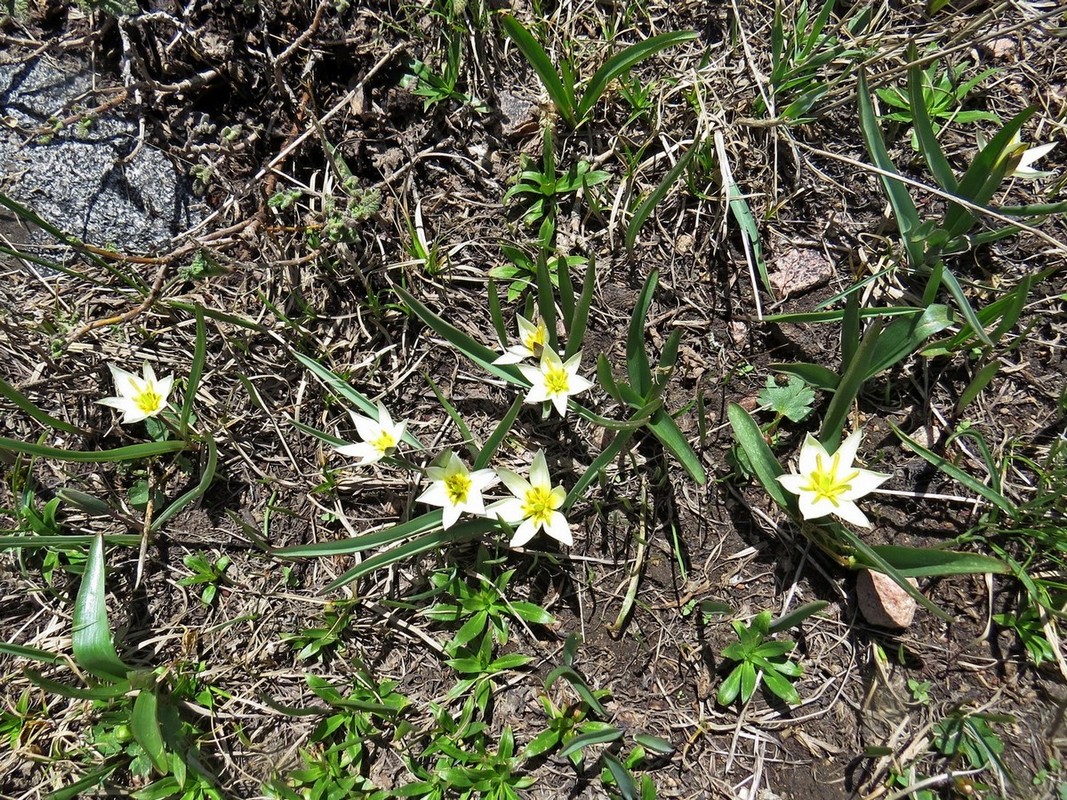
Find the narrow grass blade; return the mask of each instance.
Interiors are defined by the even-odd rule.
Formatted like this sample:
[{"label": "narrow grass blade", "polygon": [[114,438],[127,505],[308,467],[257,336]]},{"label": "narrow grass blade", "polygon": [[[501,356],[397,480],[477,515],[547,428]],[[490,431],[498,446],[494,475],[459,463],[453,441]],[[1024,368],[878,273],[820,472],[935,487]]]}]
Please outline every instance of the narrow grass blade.
[{"label": "narrow grass blade", "polygon": [[575,312],[575,297],[570,266],[570,258],[561,254],[556,256],[556,270],[560,310],[562,314],[565,330],[568,336],[568,345]]},{"label": "narrow grass blade", "polygon": [[628,443],[633,434],[633,430],[622,430],[617,433],[613,439],[590,465],[575,484],[570,489],[561,508],[564,513],[583,495],[586,488],[600,473],[623,449]]},{"label": "narrow grass blade", "polygon": [[452,402],[442,393],[437,385],[430,377],[428,373],[423,376],[430,386],[438,402],[456,425],[466,446],[472,457],[476,457],[482,446]]},{"label": "narrow grass blade", "polygon": [[701,141],[698,139],[679,157],[674,166],[670,169],[656,188],[639,204],[627,226],[625,237],[625,244],[628,251],[632,252],[637,236],[647,219],[686,170],[690,162],[700,149]]},{"label": "narrow grass blade", "polygon": [[868,380],[902,360],[912,353],[921,348],[930,337],[949,327],[954,322],[948,306],[933,304],[912,319],[898,318],[883,329],[873,349],[864,380]]},{"label": "narrow grass blade", "polygon": [[764,290],[772,300],[776,299],[773,287],[770,281],[767,265],[762,253],[758,227],[745,197],[731,175],[727,184],[727,192],[730,212],[738,225],[746,251],[750,255],[758,273]]},{"label": "narrow grass blade", "polygon": [[150,442],[101,451],[76,451],[29,443],[0,437],[0,450],[7,450],[28,455],[78,463],[105,463],[130,461],[175,453],[186,449],[187,443],[179,441]]},{"label": "narrow grass blade", "polygon": [[[798,324],[815,323],[830,323],[841,322],[844,317],[844,309],[835,310],[765,315],[764,322],[779,324],[784,323]],[[860,308],[859,313],[860,319],[901,316],[909,316],[922,312],[926,306],[902,306],[889,308],[882,307],[866,308]]]},{"label": "narrow grass blade", "polygon": [[130,720],[130,730],[135,741],[142,747],[154,766],[161,772],[167,772],[167,764],[163,738],[158,719],[158,698],[154,691],[147,689],[142,689],[135,700]]},{"label": "narrow grass blade", "polygon": [[540,44],[518,20],[509,15],[502,15],[501,25],[506,33],[514,42],[540,78],[560,114],[571,128],[576,126],[576,104],[572,89],[568,92],[548,55]]},{"label": "narrow grass blade", "polygon": [[800,516],[795,497],[784,489],[777,479],[785,471],[767,444],[762,431],[748,412],[738,404],[732,403],[728,406],[727,414],[735,439],[746,455],[760,484],[776,504],[794,516]]},{"label": "narrow grass blade", "polygon": [[101,680],[112,681],[123,680],[132,669],[119,658],[112,643],[106,608],[104,549],[102,536],[96,535],[91,545],[73,611],[72,647],[75,661],[83,669]]},{"label": "narrow grass blade", "polygon": [[536,292],[538,311],[546,327],[548,335],[548,345],[555,352],[559,352],[557,337],[556,314],[554,288],[548,268],[546,254],[544,249],[540,249],[536,258]]},{"label": "narrow grass blade", "polygon": [[851,364],[859,346],[861,335],[861,320],[859,312],[859,295],[851,292],[847,297],[843,315],[840,338],[841,360],[841,368],[842,375]]},{"label": "narrow grass blade", "polygon": [[882,330],[882,324],[880,320],[872,322],[858,349],[851,365],[844,373],[825,413],[819,439],[826,451],[831,454],[837,449],[848,413],[863,384],[867,380],[868,368]]},{"label": "narrow grass blade", "polygon": [[959,482],[1008,514],[1014,519],[1018,517],[1018,511],[1012,502],[998,492],[969,475],[941,456],[921,445],[902,431],[890,421],[886,422],[905,446],[923,458],[938,469]]},{"label": "narrow grass blade", "polygon": [[813,601],[802,606],[783,616],[772,622],[768,628],[768,633],[772,634],[788,630],[798,625],[811,616],[826,608],[830,604],[826,601]]},{"label": "narrow grass blade", "polygon": [[437,531],[407,542],[397,547],[375,555],[341,575],[322,590],[323,595],[333,591],[377,570],[431,551],[440,551],[450,545],[471,541],[496,530],[496,523],[483,519],[460,523],[447,530]]},{"label": "narrow grass blade", "polygon": [[32,647],[12,644],[4,642],[0,642],[0,654],[11,656],[16,658],[20,658],[32,660],[52,665],[64,663],[64,659],[60,656],[47,651]]},{"label": "narrow grass blade", "polygon": [[419,516],[376,532],[352,538],[271,549],[273,555],[280,558],[317,557],[348,555],[368,550],[389,546],[412,536],[420,534],[441,526],[442,513],[439,509]]},{"label": "narrow grass blade", "polygon": [[40,424],[53,429],[76,435],[84,434],[84,431],[72,425],[49,414],[38,407],[10,384],[0,377],[0,396],[2,396]]},{"label": "narrow grass blade", "polygon": [[563,360],[567,360],[581,349],[587,326],[589,312],[596,283],[596,265],[595,256],[590,255],[583,280],[581,293],[568,320],[567,329],[568,340]]},{"label": "narrow grass blade", "polygon": [[[920,223],[918,212],[904,184],[886,176],[879,176],[884,188],[896,219],[900,235],[908,252],[909,260],[912,266],[917,268],[923,266],[923,252],[920,244],[914,242],[910,234]],[[877,115],[874,110],[864,73],[861,69],[859,74],[858,99],[861,128],[868,152],[876,167],[888,173],[898,173],[892,162],[882,136]]]},{"label": "narrow grass blade", "polygon": [[521,395],[516,397],[513,403],[480,450],[474,461],[473,469],[475,470],[487,468],[491,460],[510,431],[523,405],[523,399]]},{"label": "narrow grass blade", "polygon": [[112,514],[112,508],[108,503],[93,495],[68,487],[62,487],[56,490],[56,496],[66,503],[94,516],[108,516]]},{"label": "narrow grass blade", "polygon": [[576,736],[570,740],[566,746],[558,753],[559,757],[564,758],[590,745],[603,744],[616,741],[624,736],[624,730],[612,726]]},{"label": "narrow grass blade", "polygon": [[976,337],[989,347],[993,347],[993,342],[981,324],[975,311],[964,291],[954,274],[946,268],[941,274],[941,280],[955,301],[957,306],[968,323],[972,328]]},{"label": "narrow grass blade", "polygon": [[[313,359],[293,350],[293,357],[315,375],[329,388],[357,407],[366,416],[377,421],[378,414],[376,405],[372,403],[363,395],[354,389],[345,381],[330,370]],[[425,449],[419,440],[406,429],[403,441],[420,451]]]},{"label": "narrow grass blade", "polygon": [[696,39],[699,35],[694,31],[681,31],[660,34],[628,47],[606,60],[590,80],[577,104],[575,115],[579,123],[584,121],[593,107],[612,81],[638,64],[666,48]]},{"label": "narrow grass blade", "polygon": [[150,530],[154,532],[160,530],[163,525],[186,507],[203,496],[209,488],[215,476],[218,458],[217,446],[214,440],[210,435],[206,435],[203,440],[207,453],[207,459],[198,484],[178,498],[152,520]]},{"label": "narrow grass blade", "polygon": [[682,433],[674,419],[665,411],[661,409],[654,414],[647,424],[648,428],[656,438],[675,458],[690,477],[699,485],[703,485],[706,481],[706,474],[697,456]]},{"label": "narrow grass blade", "polygon": [[182,438],[186,437],[189,427],[189,422],[193,412],[195,397],[203,372],[206,356],[206,328],[204,310],[197,305],[195,312],[196,332],[194,351],[186,386],[185,398],[179,415],[179,426]]},{"label": "narrow grass blade", "polygon": [[94,701],[98,702],[112,700],[126,694],[132,689],[129,680],[123,680],[116,683],[102,683],[92,687],[73,686],[57,681],[52,680],[31,669],[25,669],[25,676],[34,684],[46,692],[62,697]]},{"label": "narrow grass blade", "polygon": [[641,398],[645,398],[650,392],[652,385],[651,367],[645,347],[644,330],[647,315],[658,280],[658,271],[652,269],[645,283],[632,313],[627,335],[626,345],[627,367],[630,385]]},{"label": "narrow grass blade", "polygon": [[289,423],[295,428],[301,432],[312,436],[333,447],[342,446],[349,443],[342,439],[310,426],[293,419],[288,419]]},{"label": "narrow grass blade", "polygon": [[[97,536],[89,534],[63,534],[59,535],[0,535],[0,550],[49,547],[58,548],[73,548],[91,545]],[[133,534],[109,534],[104,536],[105,544],[110,545],[137,547],[141,542],[142,536]]]},{"label": "narrow grass blade", "polygon": [[492,363],[500,354],[479,343],[447,322],[428,308],[402,287],[398,286],[393,289],[400,297],[404,304],[430,328],[466,356],[470,360],[484,369],[489,373],[508,382],[526,388],[530,386],[516,368],[510,365],[499,365]]},{"label": "narrow grass blade", "polygon": [[954,412],[959,416],[967,406],[973,402],[989,384],[999,371],[1001,365],[999,361],[993,360],[983,366],[975,375],[967,386],[961,393]]},{"label": "narrow grass blade", "polygon": [[608,712],[595,696],[581,675],[571,666],[567,664],[562,664],[547,675],[544,682],[546,692],[550,691],[555,682],[561,678],[567,680],[571,687],[596,715],[603,718],[608,716]]},{"label": "narrow grass blade", "polygon": [[907,58],[913,63],[908,72],[908,86],[910,105],[913,117],[913,127],[923,156],[933,176],[942,189],[950,193],[956,193],[958,185],[954,172],[941,147],[930,118],[923,92],[923,69],[917,62],[917,54],[914,44],[908,47]]},{"label": "narrow grass blade", "polygon": [[97,788],[114,772],[127,761],[123,759],[116,759],[88,772],[71,784],[46,796],[46,800],[74,800],[86,793],[90,793]]},{"label": "narrow grass blade", "polygon": [[498,340],[502,348],[506,348],[508,343],[508,337],[504,321],[500,303],[499,296],[495,280],[490,277],[488,285],[488,296],[490,315]]}]

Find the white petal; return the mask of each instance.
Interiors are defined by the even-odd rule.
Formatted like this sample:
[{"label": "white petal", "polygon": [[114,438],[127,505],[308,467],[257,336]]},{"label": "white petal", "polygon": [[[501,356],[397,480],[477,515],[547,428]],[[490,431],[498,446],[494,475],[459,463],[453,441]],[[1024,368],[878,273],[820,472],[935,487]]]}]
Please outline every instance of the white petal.
[{"label": "white petal", "polygon": [[486,512],[487,516],[496,517],[505,521],[511,524],[517,524],[524,519],[522,504],[521,500],[517,498],[508,498],[496,502],[487,507]]},{"label": "white petal", "polygon": [[108,397],[96,401],[97,404],[117,409],[126,412],[135,408],[135,404],[129,398],[123,397]]},{"label": "white petal", "polygon": [[863,512],[852,502],[839,500],[838,505],[832,512],[837,516],[854,525],[862,527],[870,527],[870,522]]},{"label": "white petal", "polygon": [[145,382],[156,384],[156,378],[153,367],[147,361],[143,363],[142,374]]},{"label": "white petal", "polygon": [[380,427],[387,430],[393,427],[393,422],[391,416],[383,403],[379,401],[377,404],[378,415],[378,423]]},{"label": "white petal", "polygon": [[353,413],[352,416],[358,434],[361,439],[365,441],[372,441],[378,437],[381,431],[380,425],[368,417]]},{"label": "white petal", "polygon": [[806,520],[819,518],[827,516],[835,511],[835,506],[826,498],[816,498],[815,494],[811,492],[804,492],[798,496],[798,506],[802,517]]},{"label": "white petal", "polygon": [[519,333],[520,341],[523,342],[529,337],[535,334],[537,330],[537,325],[521,315],[517,314],[516,317],[517,326]]},{"label": "white petal", "polygon": [[824,464],[828,464],[830,458],[823,447],[816,438],[807,432],[799,456],[798,473],[805,476],[809,475],[817,469],[817,462],[819,457],[822,457]]},{"label": "white petal", "polygon": [[561,512],[554,512],[545,527],[546,533],[550,536],[566,546],[573,546],[573,538],[569,523]]},{"label": "white petal", "polygon": [[530,471],[530,486],[537,487],[551,487],[551,480],[544,451],[539,449],[533,460]]},{"label": "white petal", "polygon": [[469,473],[469,476],[472,482],[472,490],[479,493],[495,485],[499,480],[497,473],[491,469],[482,469]]},{"label": "white petal", "polygon": [[481,494],[476,488],[472,487],[468,492],[466,502],[455,506],[461,510],[477,516],[484,516],[486,512],[483,498]]},{"label": "white petal", "polygon": [[571,356],[562,366],[571,374],[575,374],[579,370],[582,357],[582,351],[579,351]]},{"label": "white petal", "polygon": [[417,501],[428,505],[444,507],[450,505],[447,492],[443,481],[434,481],[431,485],[418,496]]},{"label": "white petal", "polygon": [[842,472],[848,470],[855,460],[862,438],[862,432],[858,430],[850,434],[841,444],[834,454],[839,456],[839,468]]},{"label": "white petal", "polygon": [[504,353],[495,359],[492,363],[500,365],[518,364],[531,355],[524,347],[513,347],[508,348]]},{"label": "white petal", "polygon": [[855,469],[858,475],[849,481],[850,488],[839,496],[840,501],[853,501],[862,497],[875,490],[893,476],[864,469]]},{"label": "white petal", "polygon": [[567,412],[567,403],[568,395],[566,394],[557,393],[551,397],[552,404],[561,416],[565,417]]},{"label": "white petal", "polygon": [[524,400],[524,403],[529,404],[541,403],[548,399],[549,399],[544,384],[534,383],[528,392]]},{"label": "white petal", "polygon": [[443,509],[442,516],[442,528],[446,529],[452,526],[458,519],[462,512],[462,510],[457,506],[446,505]]},{"label": "white petal", "polygon": [[594,385],[593,383],[580,375],[576,374],[570,374],[568,381],[570,388],[570,394],[573,395],[586,391]]},{"label": "white petal", "polygon": [[141,379],[140,377],[109,363],[108,366],[111,373],[118,394],[122,396],[128,396],[136,392]]},{"label": "white petal", "polygon": [[403,440],[406,430],[407,421],[405,420],[394,426],[390,432],[393,437],[398,444]]},{"label": "white petal", "polygon": [[501,468],[497,470],[498,476],[512,494],[517,498],[524,498],[526,493],[531,487],[530,483],[513,471]]},{"label": "white petal", "polygon": [[516,531],[509,545],[513,548],[521,547],[528,543],[537,534],[537,529],[530,520],[525,520]]},{"label": "white petal", "polygon": [[335,450],[340,454],[349,457],[360,459],[362,464],[370,464],[378,461],[382,458],[382,453],[370,444],[362,442],[336,447]]},{"label": "white petal", "polygon": [[803,487],[807,485],[807,478],[799,474],[785,474],[777,477],[778,482],[789,492],[795,495],[800,495],[804,491]]},{"label": "white petal", "polygon": [[560,508],[565,500],[567,493],[565,489],[561,486],[557,486],[551,490],[550,496],[551,500],[550,507],[554,510]]},{"label": "white petal", "polygon": [[157,381],[156,386],[157,392],[162,399],[162,405],[165,406],[172,389],[175,376],[171,375]]},{"label": "white petal", "polygon": [[521,364],[517,367],[520,372],[532,385],[536,386],[539,384],[543,385],[544,381],[542,370],[537,367],[526,364]]}]

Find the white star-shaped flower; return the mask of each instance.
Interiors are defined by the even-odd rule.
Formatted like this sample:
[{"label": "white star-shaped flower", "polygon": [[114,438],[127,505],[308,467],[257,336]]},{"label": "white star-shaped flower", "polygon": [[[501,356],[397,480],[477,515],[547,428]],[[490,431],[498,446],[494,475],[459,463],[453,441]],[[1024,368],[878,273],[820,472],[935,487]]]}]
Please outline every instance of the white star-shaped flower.
[{"label": "white star-shaped flower", "polygon": [[122,423],[127,424],[143,420],[157,415],[167,407],[167,399],[173,385],[174,376],[168,376],[158,381],[151,365],[145,362],[143,366],[143,378],[128,372],[112,364],[108,364],[115,386],[116,396],[101,399],[96,403],[123,411]]},{"label": "white star-shaped flower", "polygon": [[539,319],[535,324],[521,315],[516,316],[519,333],[519,343],[508,347],[503,355],[494,360],[493,364],[516,364],[528,358],[539,358],[548,340],[548,332],[545,323]]},{"label": "white star-shaped flower", "polygon": [[398,446],[405,433],[406,421],[394,424],[388,411],[380,401],[377,405],[378,416],[377,420],[355,413],[351,413],[358,434],[363,441],[336,447],[336,451],[343,455],[358,458],[361,465],[372,464],[391,454]]},{"label": "white star-shaped flower", "polygon": [[510,524],[519,525],[510,543],[513,548],[524,546],[541,530],[564,545],[573,546],[573,539],[569,523],[564,515],[558,510],[565,500],[566,492],[562,486],[552,486],[544,451],[538,451],[532,462],[529,481],[508,469],[498,469],[497,474],[514,496],[491,505],[487,512]]},{"label": "white star-shaped flower", "polygon": [[856,500],[875,490],[892,476],[852,466],[862,437],[860,430],[848,436],[831,457],[824,448],[809,432],[801,448],[797,473],[779,476],[778,480],[786,490],[798,496],[799,511],[805,520],[823,517],[832,514],[856,526],[870,527],[869,520],[856,504]]},{"label": "white star-shaped flower", "polygon": [[581,358],[580,351],[565,362],[547,346],[542,351],[538,366],[519,365],[518,369],[532,385],[525,399],[525,403],[537,403],[550,401],[561,416],[566,416],[568,398],[585,391],[594,384],[578,374]]},{"label": "white star-shaped flower", "polygon": [[478,516],[485,516],[485,507],[482,492],[497,483],[498,477],[492,470],[484,469],[471,472],[460,458],[453,451],[447,451],[436,460],[444,466],[431,466],[426,469],[426,474],[432,484],[416,499],[428,505],[438,506],[443,509],[442,527],[446,529],[455,523],[461,514],[465,512]]}]

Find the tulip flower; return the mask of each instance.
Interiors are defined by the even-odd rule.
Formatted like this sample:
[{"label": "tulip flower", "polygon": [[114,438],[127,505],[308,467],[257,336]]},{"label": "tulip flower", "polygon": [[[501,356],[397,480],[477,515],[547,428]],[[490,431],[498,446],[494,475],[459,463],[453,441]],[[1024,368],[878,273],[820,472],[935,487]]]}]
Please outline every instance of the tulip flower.
[{"label": "tulip flower", "polygon": [[565,362],[547,346],[542,351],[539,366],[519,365],[518,369],[532,385],[525,399],[525,403],[539,403],[547,400],[551,402],[561,416],[565,416],[569,397],[583,392],[592,386],[592,382],[578,375],[581,357],[580,351]]},{"label": "tulip flower", "polygon": [[140,421],[157,415],[167,407],[167,399],[173,385],[173,375],[158,381],[152,368],[146,361],[143,366],[143,378],[108,363],[115,385],[116,396],[103,398],[96,403],[114,408],[124,412],[122,423],[126,424]]},{"label": "tulip flower", "polygon": [[824,448],[809,432],[800,451],[798,472],[778,477],[778,481],[788,491],[798,496],[799,511],[805,520],[823,517],[832,514],[856,526],[869,527],[870,521],[854,502],[876,489],[891,476],[852,466],[863,434],[859,430],[847,437],[831,457]]},{"label": "tulip flower", "polygon": [[569,523],[559,509],[565,500],[566,492],[562,486],[552,486],[544,451],[538,451],[533,460],[528,481],[508,469],[498,469],[497,474],[514,496],[490,505],[488,513],[518,527],[510,543],[512,548],[524,546],[541,530],[564,545],[573,546],[573,539]]},{"label": "tulip flower", "polygon": [[361,465],[372,464],[391,454],[396,448],[404,436],[406,421],[394,424],[388,411],[380,401],[377,405],[378,415],[377,420],[355,413],[351,415],[355,424],[357,432],[363,441],[336,447],[336,451],[343,455],[358,458]]},{"label": "tulip flower", "polygon": [[446,529],[455,523],[461,514],[465,512],[479,516],[485,516],[485,507],[482,492],[498,482],[498,477],[492,470],[484,469],[471,472],[460,458],[453,451],[447,451],[436,460],[444,466],[431,466],[426,469],[426,474],[432,483],[417,499],[425,504],[442,507],[443,511],[442,527]]},{"label": "tulip flower", "polygon": [[504,353],[492,363],[497,364],[516,364],[528,358],[539,358],[548,340],[548,332],[544,322],[539,319],[535,324],[521,315],[517,315],[517,321],[519,332],[519,343],[508,347]]}]

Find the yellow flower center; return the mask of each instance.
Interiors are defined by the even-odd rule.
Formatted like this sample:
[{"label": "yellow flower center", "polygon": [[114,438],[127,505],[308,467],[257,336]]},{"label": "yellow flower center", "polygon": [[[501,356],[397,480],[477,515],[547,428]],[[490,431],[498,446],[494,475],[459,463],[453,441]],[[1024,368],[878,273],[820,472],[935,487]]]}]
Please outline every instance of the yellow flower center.
[{"label": "yellow flower center", "polygon": [[133,399],[136,406],[143,412],[147,414],[151,414],[157,412],[161,408],[163,399],[152,384],[146,384],[144,388],[136,392]]},{"label": "yellow flower center", "polygon": [[523,338],[522,344],[528,350],[535,355],[540,355],[545,343],[547,331],[546,327],[542,323],[538,323],[533,331]]},{"label": "yellow flower center", "polygon": [[446,493],[449,503],[454,506],[467,503],[467,497],[472,485],[472,481],[468,474],[461,473],[456,473],[445,477],[444,484]]},{"label": "yellow flower center", "polygon": [[548,394],[552,395],[563,394],[568,394],[569,382],[569,377],[566,369],[559,367],[550,367],[545,374],[545,386]]},{"label": "yellow flower center", "polygon": [[383,430],[375,439],[370,442],[371,446],[379,452],[385,454],[397,446],[397,440],[388,432]]},{"label": "yellow flower center", "polygon": [[829,469],[824,466],[822,455],[816,455],[816,468],[809,476],[809,481],[804,490],[814,493],[817,500],[828,499],[836,508],[839,504],[838,497],[851,488],[851,481],[860,475],[858,470],[853,470],[843,476],[838,475],[840,458],[838,453],[833,455]]},{"label": "yellow flower center", "polygon": [[544,486],[533,487],[526,492],[522,505],[523,517],[532,520],[536,526],[545,527],[551,519],[554,510],[553,497],[550,489]]}]

